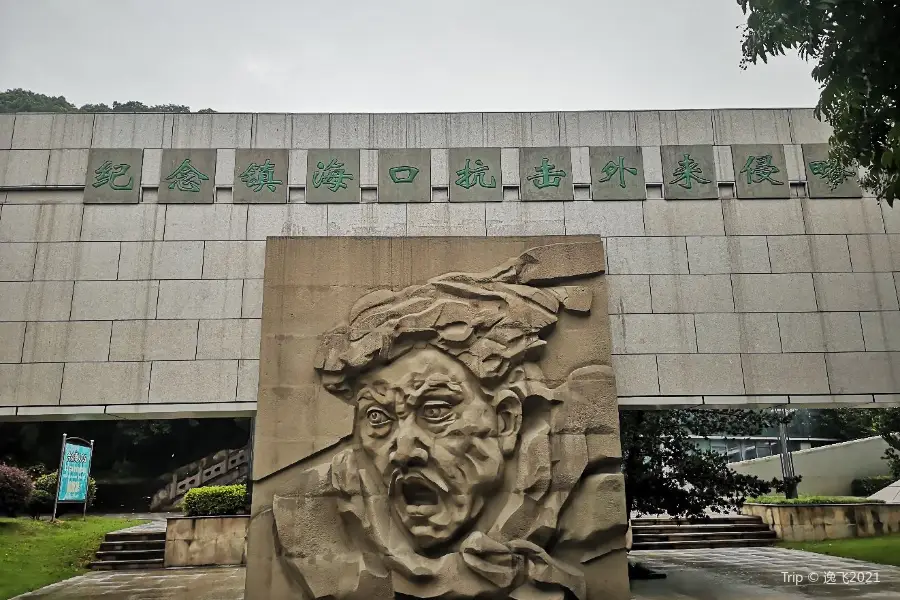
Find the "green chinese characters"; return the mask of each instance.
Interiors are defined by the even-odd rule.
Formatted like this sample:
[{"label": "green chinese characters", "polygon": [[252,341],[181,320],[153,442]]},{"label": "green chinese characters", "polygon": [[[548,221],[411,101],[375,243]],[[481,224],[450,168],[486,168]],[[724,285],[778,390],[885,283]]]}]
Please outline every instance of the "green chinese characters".
[{"label": "green chinese characters", "polygon": [[132,166],[126,163],[122,163],[115,165],[109,160],[105,160],[101,166],[94,170],[95,178],[92,186],[96,188],[107,185],[113,190],[133,190],[134,176],[127,173]]},{"label": "green chinese characters", "polygon": [[520,181],[521,199],[525,201],[553,201],[574,200],[574,193],[572,182],[571,150],[566,147],[551,147],[547,148],[521,148],[520,153]]},{"label": "green chinese characters", "polygon": [[378,169],[378,180],[377,199],[379,203],[431,202],[431,151],[427,149],[411,148],[405,149],[382,149],[378,151],[377,159]]},{"label": "green chinese characters", "polygon": [[360,203],[360,151],[353,149],[310,149],[307,154],[306,199],[307,203]]},{"label": "green chinese characters", "polygon": [[831,159],[830,155],[830,148],[828,144],[803,144],[802,149],[803,158],[806,174],[808,194],[810,198],[849,198],[860,197],[862,193],[856,170],[845,168]]},{"label": "green chinese characters", "polygon": [[642,149],[639,147],[622,146],[624,147],[590,147],[589,152],[591,179],[591,196],[593,200],[641,200],[646,198],[646,186],[644,174]]},{"label": "green chinese characters", "polygon": [[163,149],[161,175],[158,202],[163,203],[213,203],[215,195],[216,150],[198,149]]},{"label": "green chinese characters", "polygon": [[233,201],[237,203],[283,203],[287,201],[287,191],[289,151],[285,149],[237,149],[235,159]]},{"label": "green chinese characters", "polygon": [[454,202],[497,202],[502,201],[503,197],[501,170],[501,152],[499,148],[467,147],[469,148],[451,148],[448,155],[449,163],[449,201]]},{"label": "green chinese characters", "polygon": [[662,146],[660,150],[662,162],[664,192],[666,199],[718,199],[718,182],[716,176],[715,162],[712,146],[698,145],[680,145],[678,146]]},{"label": "green chinese characters", "polygon": [[139,149],[91,149],[88,158],[87,170],[85,176],[84,203],[89,204],[108,203],[125,204],[136,203],[140,201],[143,150]]},{"label": "green chinese characters", "polygon": [[185,158],[177,168],[165,178],[165,182],[170,182],[167,189],[191,193],[199,193],[203,181],[208,181],[209,177],[204,173],[197,169],[191,162],[191,158]]},{"label": "green chinese characters", "polygon": [[732,162],[735,178],[736,193],[739,198],[790,198],[790,187],[788,182],[784,150],[783,145],[773,144],[746,144],[731,146]]}]

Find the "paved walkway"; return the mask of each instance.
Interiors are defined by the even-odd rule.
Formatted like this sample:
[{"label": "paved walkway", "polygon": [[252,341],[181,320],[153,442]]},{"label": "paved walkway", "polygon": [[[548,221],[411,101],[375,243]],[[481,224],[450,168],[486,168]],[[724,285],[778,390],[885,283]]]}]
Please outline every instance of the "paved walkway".
[{"label": "paved walkway", "polygon": [[121,514],[110,514],[101,516],[131,519],[147,520],[147,522],[142,524],[118,530],[114,533],[162,533],[166,532],[167,520],[170,517],[178,517],[183,516],[182,513],[125,513]]},{"label": "paved walkway", "polygon": [[[657,550],[633,551],[630,556],[651,568],[666,573],[667,579],[635,582],[633,586],[634,597],[643,600],[803,600],[818,599],[891,600],[900,599],[900,568],[782,548],[729,548],[725,549]],[[835,582],[827,583],[832,574]]]},{"label": "paved walkway", "polygon": [[[900,568],[777,548],[721,549],[635,551],[631,555],[645,564],[667,574],[667,579],[633,582],[633,600],[806,600],[817,599],[900,600]],[[107,600],[243,600],[244,568],[218,568],[214,569],[179,569],[121,572],[97,572],[74,578],[19,597],[18,600],[78,600],[92,598]],[[826,573],[835,573],[835,584],[825,584]],[[842,577],[853,572],[854,581],[845,584]]]},{"label": "paved walkway", "polygon": [[208,569],[176,569],[111,572],[107,571],[95,572],[73,578],[15,598],[18,600],[35,599],[52,600],[83,600],[96,598],[103,600],[243,600],[245,570],[241,568],[224,567]]}]

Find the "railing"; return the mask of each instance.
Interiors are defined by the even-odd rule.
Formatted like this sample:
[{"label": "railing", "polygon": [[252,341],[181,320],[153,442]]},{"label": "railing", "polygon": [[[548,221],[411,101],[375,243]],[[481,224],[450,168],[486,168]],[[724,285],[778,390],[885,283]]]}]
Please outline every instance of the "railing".
[{"label": "railing", "polygon": [[249,447],[238,449],[222,450],[179,468],[169,475],[162,477],[171,481],[158,491],[151,497],[150,511],[165,511],[176,507],[190,489],[210,485],[227,485],[246,479],[249,472],[249,462],[250,452]]}]

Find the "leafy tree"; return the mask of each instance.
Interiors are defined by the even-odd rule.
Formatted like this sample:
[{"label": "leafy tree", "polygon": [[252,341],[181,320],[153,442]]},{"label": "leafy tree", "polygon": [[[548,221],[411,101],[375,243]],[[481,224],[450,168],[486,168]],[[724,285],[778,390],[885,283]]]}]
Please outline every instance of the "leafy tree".
[{"label": "leafy tree", "polygon": [[817,61],[811,75],[821,86],[821,94],[816,109],[816,117],[827,119],[834,129],[831,139],[831,159],[850,170],[856,162],[868,171],[861,182],[891,205],[900,192],[900,46],[897,39],[900,21],[900,4],[893,0],[737,0],[747,17],[742,43],[742,68],[795,49],[803,59]]},{"label": "leafy tree", "polygon": [[877,435],[873,418],[874,411],[867,409],[840,408],[842,409],[832,409],[812,411],[810,415],[811,429],[816,432],[816,437],[832,438],[841,441],[849,441]]},{"label": "leafy tree", "polygon": [[0,113],[25,112],[76,112],[77,108],[66,100],[64,96],[53,97],[18,88],[0,92]]},{"label": "leafy tree", "polygon": [[888,445],[884,458],[888,463],[894,477],[900,478],[900,408],[846,408],[821,411],[815,416],[817,429],[824,435],[846,441],[873,436],[881,436]]},{"label": "leafy tree", "polygon": [[739,509],[745,498],[761,495],[769,491],[773,484],[750,475],[738,474],[727,467],[727,456],[711,450],[702,450],[695,445],[690,436],[728,435],[740,437],[759,434],[764,428],[772,426],[777,420],[773,413],[745,410],[691,410],[635,411],[622,410],[620,414],[620,423],[628,513],[652,514],[665,513],[675,516],[700,518],[709,510],[723,512]]},{"label": "leafy tree", "polygon": [[[19,88],[0,92],[0,113],[23,112],[63,112],[67,113],[78,112],[88,113],[119,112],[135,113],[139,112],[190,113],[190,108],[185,105],[171,104],[147,105],[138,101],[119,102],[114,101],[111,107],[105,103],[93,104],[84,104],[80,108],[67,101],[64,96],[53,97]],[[214,113],[214,109],[206,108],[198,112],[205,113]]]}]

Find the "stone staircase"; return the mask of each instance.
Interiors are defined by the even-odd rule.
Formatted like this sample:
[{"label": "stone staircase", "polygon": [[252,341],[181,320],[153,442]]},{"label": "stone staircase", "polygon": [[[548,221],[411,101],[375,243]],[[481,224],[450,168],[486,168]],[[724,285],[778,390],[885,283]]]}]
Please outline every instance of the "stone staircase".
[{"label": "stone staircase", "polygon": [[659,517],[636,518],[631,521],[633,538],[632,550],[641,550],[712,548],[764,546],[773,546],[776,540],[776,534],[758,516],[713,516],[705,520],[690,520]]},{"label": "stone staircase", "polygon": [[165,547],[165,531],[141,530],[137,528],[132,528],[136,530],[124,530],[106,534],[105,538],[95,556],[95,560],[89,564],[89,568],[96,570],[160,569],[164,567]]}]

